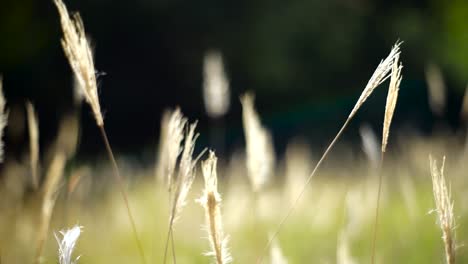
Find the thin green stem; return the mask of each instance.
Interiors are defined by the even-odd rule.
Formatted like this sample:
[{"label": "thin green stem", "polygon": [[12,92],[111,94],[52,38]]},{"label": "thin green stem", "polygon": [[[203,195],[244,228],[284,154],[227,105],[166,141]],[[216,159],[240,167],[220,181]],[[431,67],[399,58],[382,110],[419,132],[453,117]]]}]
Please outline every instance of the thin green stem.
[{"label": "thin green stem", "polygon": [[143,264],[146,264],[146,261],[142,244],[138,236],[136,225],[129,205],[128,197],[127,193],[125,189],[123,178],[121,177],[119,169],[116,161],[110,144],[103,124],[102,126],[98,126],[100,130],[107,152],[113,168],[114,174],[120,189],[120,191],[126,207],[128,216],[131,224],[134,236],[139,252],[141,259]]},{"label": "thin green stem", "polygon": [[327,156],[330,151],[333,147],[349,123],[352,117],[348,117],[341,128],[327,148],[317,163],[312,172],[307,179],[299,194],[293,203],[288,210],[286,214],[279,224],[277,228],[269,240],[258,260],[257,263],[262,263],[264,257],[267,253],[273,241],[280,231],[282,227],[288,218],[292,213],[296,207],[299,201],[304,194],[311,180],[320,166]]}]

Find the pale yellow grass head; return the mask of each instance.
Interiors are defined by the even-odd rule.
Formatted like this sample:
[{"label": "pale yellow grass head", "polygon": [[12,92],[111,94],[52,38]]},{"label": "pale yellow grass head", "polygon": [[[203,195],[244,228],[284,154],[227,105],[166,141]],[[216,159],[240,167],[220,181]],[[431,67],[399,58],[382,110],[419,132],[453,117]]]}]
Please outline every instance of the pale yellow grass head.
[{"label": "pale yellow grass head", "polygon": [[390,72],[392,69],[393,63],[395,59],[400,53],[400,48],[401,42],[397,42],[393,47],[389,55],[383,60],[380,63],[369,80],[366,86],[348,117],[349,119],[353,117],[361,106],[372,93],[376,87],[377,87],[389,77]]},{"label": "pale yellow grass head", "polygon": [[385,111],[382,140],[382,152],[386,151],[387,144],[390,131],[390,127],[395,109],[397,101],[400,83],[402,78],[401,74],[402,66],[399,62],[399,54],[397,54],[394,59],[392,69],[391,77],[388,92]]},{"label": "pale yellow grass head", "polygon": [[437,161],[430,156],[429,159],[432,179],[434,200],[436,208],[434,210],[437,214],[438,224],[442,232],[442,238],[444,243],[447,263],[451,264],[455,263],[455,252],[456,248],[455,239],[455,232],[454,230],[456,226],[454,214],[454,204],[451,198],[451,193],[450,189],[447,185],[444,174],[445,157],[443,158],[441,167],[439,168],[437,164]]},{"label": "pale yellow grass head", "polygon": [[181,144],[184,136],[184,128],[188,120],[184,117],[179,108],[172,111],[165,111],[161,120],[161,129],[157,167],[157,176],[159,179],[163,179],[169,191],[171,191],[173,187],[175,175],[175,170],[178,156],[179,156],[182,150]]},{"label": "pale yellow grass head", "polygon": [[61,24],[63,33],[62,44],[63,49],[77,80],[83,96],[92,109],[98,126],[103,126],[104,124],[99,101],[94,63],[93,58],[92,50],[86,36],[83,21],[78,13],[73,14],[71,18],[64,3],[60,0],[53,0],[56,6],[60,15]]},{"label": "pale yellow grass head", "polygon": [[225,264],[230,263],[232,259],[228,249],[228,239],[224,233],[221,212],[221,196],[218,191],[217,184],[217,158],[214,153],[215,152],[210,151],[208,159],[202,162],[202,171],[204,178],[205,186],[202,197],[197,200],[205,209],[205,226],[207,231],[211,249],[206,255],[212,256],[217,264]]}]

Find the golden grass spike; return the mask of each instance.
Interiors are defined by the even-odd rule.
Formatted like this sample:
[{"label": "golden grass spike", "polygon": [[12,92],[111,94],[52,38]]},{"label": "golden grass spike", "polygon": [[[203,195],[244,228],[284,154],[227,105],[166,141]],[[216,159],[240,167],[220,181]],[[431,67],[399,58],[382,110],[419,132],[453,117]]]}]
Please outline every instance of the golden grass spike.
[{"label": "golden grass spike", "polygon": [[75,13],[71,19],[66,7],[62,0],[53,0],[59,12],[63,34],[62,43],[63,49],[78,82],[86,101],[91,107],[95,117],[98,126],[102,126],[104,124],[99,102],[94,64],[91,48],[87,39],[82,19],[78,13]]},{"label": "golden grass spike", "polygon": [[47,171],[45,181],[42,187],[41,192],[41,202],[42,202],[39,220],[38,234],[37,238],[36,247],[36,254],[35,263],[41,263],[41,259],[44,246],[47,236],[49,228],[50,222],[56,199],[59,184],[63,176],[63,171],[65,166],[66,160],[66,156],[63,152],[59,151],[55,155]]},{"label": "golden grass spike", "polygon": [[2,163],[4,158],[4,145],[3,138],[4,130],[7,124],[8,120],[8,114],[5,109],[6,105],[6,101],[3,92],[3,78],[1,74],[0,76],[0,163]]},{"label": "golden grass spike", "polygon": [[181,144],[184,136],[184,127],[187,122],[187,118],[184,117],[179,108],[178,108],[173,111],[165,111],[161,121],[161,133],[160,138],[158,159],[156,171],[157,171],[157,177],[165,183],[170,193],[172,191],[174,182],[176,165],[178,156],[181,154],[182,148]]},{"label": "golden grass spike", "polygon": [[38,173],[39,148],[39,138],[38,119],[37,114],[32,103],[28,101],[26,104],[27,116],[30,146],[30,161],[32,180],[33,185],[34,189],[37,189],[40,181]]},{"label": "golden grass spike", "polygon": [[445,157],[443,157],[442,164],[440,168],[437,165],[437,161],[430,156],[429,158],[433,189],[434,200],[436,208],[433,210],[437,213],[438,223],[442,233],[442,237],[444,245],[447,264],[454,264],[456,255],[456,239],[454,230],[456,226],[453,209],[454,205],[451,195],[450,189],[447,185],[444,174]]},{"label": "golden grass spike", "polygon": [[210,151],[208,159],[202,162],[202,171],[204,178],[205,186],[202,197],[197,200],[205,209],[205,217],[206,229],[208,233],[208,239],[210,243],[211,251],[205,254],[209,256],[212,256],[217,264],[225,264],[230,263],[232,259],[227,246],[228,240],[224,233],[221,214],[221,196],[218,192],[217,187],[217,175],[216,171],[217,163],[217,158],[214,152]]},{"label": "golden grass spike", "polygon": [[270,134],[266,128],[261,125],[259,117],[254,107],[254,95],[250,93],[246,93],[240,97],[243,111],[243,124],[246,143],[246,164],[249,178],[254,192],[259,192],[264,186],[272,175],[275,159],[274,150]]},{"label": "golden grass spike", "polygon": [[385,152],[387,146],[391,123],[395,109],[398,96],[399,88],[402,77],[401,74],[402,65],[399,62],[399,55],[397,55],[394,60],[388,93],[387,98],[385,112],[383,127],[382,144],[382,152]]},{"label": "golden grass spike", "polygon": [[357,102],[350,114],[340,129],[326,149],[308,177],[297,197],[280,222],[271,239],[267,243],[258,260],[258,264],[262,262],[264,257],[272,243],[284,224],[291,214],[304,194],[308,185],[318,169],[321,165],[335,144],[359,109],[375,88],[385,80],[389,76],[388,74],[392,67],[394,59],[400,53],[400,49],[401,42],[396,42],[387,58],[380,63],[369,81]]},{"label": "golden grass spike", "polygon": [[354,107],[348,117],[351,118],[355,115],[358,110],[366,100],[372,93],[374,89],[387,79],[392,68],[393,63],[395,59],[400,53],[400,46],[402,42],[397,42],[393,47],[389,55],[383,60],[380,63],[377,67],[360,96]]}]

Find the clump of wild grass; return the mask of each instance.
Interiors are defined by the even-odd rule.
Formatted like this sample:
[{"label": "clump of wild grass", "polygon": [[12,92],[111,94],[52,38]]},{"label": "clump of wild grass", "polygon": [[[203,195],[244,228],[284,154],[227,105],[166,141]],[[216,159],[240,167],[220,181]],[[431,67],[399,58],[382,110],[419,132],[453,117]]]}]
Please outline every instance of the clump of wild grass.
[{"label": "clump of wild grass", "polygon": [[394,64],[395,60],[399,55],[401,42],[397,42],[393,47],[388,56],[380,62],[357,101],[341,128],[328,146],[315,166],[312,172],[307,179],[302,189],[298,194],[296,199],[286,213],[285,217],[281,221],[272,237],[268,242],[263,253],[260,257],[259,262],[262,262],[264,256],[271,244],[273,239],[274,239],[285,222],[295,208],[305,191],[307,186],[318,169],[328,155],[328,154],[342,134],[357,112],[374,90],[389,77]]},{"label": "clump of wild grass", "polygon": [[3,79],[1,75],[0,76],[0,163],[3,162],[4,156],[4,150],[3,133],[8,121],[8,114],[5,109],[6,103],[3,92]]},{"label": "clump of wild grass", "polygon": [[96,72],[94,66],[93,56],[91,48],[86,36],[83,21],[78,13],[73,14],[71,19],[64,3],[60,0],[53,0],[58,10],[60,17],[63,34],[62,42],[62,46],[66,56],[78,82],[81,94],[92,109],[96,123],[99,128],[110,160],[114,171],[114,175],[118,183],[127,211],[139,252],[143,263],[146,262],[143,249],[137,231],[135,222],[133,218],[123,180],[122,178],[104,127],[104,122],[100,106],[97,89]]},{"label": "clump of wild grass", "polygon": [[75,226],[72,228],[67,230],[63,230],[59,232],[62,236],[61,240],[56,234],[54,234],[59,247],[58,251],[59,259],[59,264],[75,264],[78,262],[79,256],[73,260],[72,255],[76,243],[81,233],[81,228],[83,228],[79,226]]},{"label": "clump of wild grass", "polygon": [[232,259],[227,246],[228,240],[224,233],[221,214],[221,196],[218,192],[217,187],[217,175],[216,171],[217,167],[217,158],[214,153],[215,152],[210,151],[208,159],[202,162],[202,172],[204,177],[205,185],[202,197],[197,200],[205,209],[205,222],[211,249],[212,250],[205,255],[212,256],[217,264],[225,264],[230,263]]},{"label": "clump of wild grass", "polygon": [[446,264],[454,264],[456,255],[456,245],[455,232],[454,230],[456,226],[454,214],[453,210],[454,206],[453,199],[452,201],[450,187],[448,187],[444,176],[445,156],[443,159],[441,167],[438,168],[436,160],[431,157],[429,158],[430,164],[430,169],[432,178],[433,192],[436,207],[434,210],[437,214],[438,224],[442,232],[442,239],[444,243],[446,260]]},{"label": "clump of wild grass", "polygon": [[246,162],[248,175],[254,192],[259,192],[268,181],[273,172],[274,164],[275,161],[273,143],[272,145],[271,136],[267,129],[260,124],[260,119],[254,107],[254,96],[250,92],[240,97],[243,111],[242,113],[244,130],[246,143]]},{"label": "clump of wild grass", "polygon": [[39,155],[39,138],[38,119],[37,114],[35,111],[34,107],[31,102],[27,102],[26,105],[29,137],[30,153],[30,163],[32,179],[33,187],[35,189],[37,189],[39,185],[38,165]]}]

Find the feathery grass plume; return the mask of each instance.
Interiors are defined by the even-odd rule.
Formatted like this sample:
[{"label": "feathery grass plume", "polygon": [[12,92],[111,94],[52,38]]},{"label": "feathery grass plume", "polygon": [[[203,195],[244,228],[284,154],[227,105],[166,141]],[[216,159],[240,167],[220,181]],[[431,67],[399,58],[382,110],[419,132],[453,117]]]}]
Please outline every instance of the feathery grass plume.
[{"label": "feathery grass plume", "polygon": [[242,115],[243,117],[243,122],[246,144],[246,153],[247,151],[246,159],[248,175],[254,192],[259,192],[272,175],[275,159],[274,148],[271,140],[271,136],[267,129],[261,125],[259,117],[254,107],[254,95],[250,93],[246,93],[240,97],[243,111]]},{"label": "feathery grass plume", "polygon": [[280,246],[276,239],[275,239],[271,247],[270,252],[270,263],[273,264],[288,264],[288,262],[282,251]]},{"label": "feathery grass plume", "polygon": [[4,158],[4,150],[3,133],[8,121],[8,114],[5,109],[6,103],[3,92],[3,78],[0,74],[0,163],[2,163]]},{"label": "feathery grass plume", "polygon": [[400,46],[402,42],[398,41],[393,47],[390,53],[387,58],[381,61],[374,72],[360,96],[354,107],[348,117],[351,118],[356,114],[358,110],[366,100],[372,93],[376,87],[377,87],[382,83],[390,76],[389,74],[392,69],[393,61],[399,56],[400,52]]},{"label": "feathery grass plume", "polygon": [[92,51],[86,36],[83,22],[80,15],[76,12],[71,19],[65,5],[61,0],[53,0],[60,14],[63,37],[61,41],[63,49],[75,74],[76,79],[81,89],[82,94],[87,102],[91,107],[97,123],[99,127],[104,124],[99,101],[95,71]]},{"label": "feathery grass plume", "polygon": [[446,89],[442,73],[440,69],[437,65],[431,63],[427,65],[425,70],[426,80],[428,87],[428,98],[430,107],[432,111],[435,115],[440,116],[444,113],[445,109],[446,101]]},{"label": "feathery grass plume", "polygon": [[[197,158],[193,159],[193,154],[196,140],[199,134],[195,134],[196,122],[189,125],[188,131],[185,136],[184,147],[179,163],[178,174],[173,185],[173,189],[171,195],[171,200],[169,220],[169,225],[165,248],[163,263],[166,263],[166,259],[169,240],[172,236],[174,225],[179,215],[186,203],[186,199],[189,191],[195,178],[195,165],[203,151]],[[173,257],[175,260],[174,246],[173,244]]]},{"label": "feathery grass plume", "polygon": [[41,202],[42,202],[40,214],[38,232],[36,252],[36,257],[35,262],[40,264],[43,249],[45,241],[47,237],[51,217],[56,200],[59,183],[63,176],[63,171],[65,166],[66,160],[66,156],[63,152],[59,151],[55,155],[47,171],[45,181],[42,186],[41,193]]},{"label": "feathery grass plume", "polygon": [[444,243],[446,259],[447,264],[454,264],[455,262],[456,251],[455,232],[454,230],[456,226],[455,219],[453,211],[454,205],[451,195],[450,187],[447,187],[446,181],[444,175],[445,155],[443,158],[441,167],[438,169],[437,161],[430,156],[429,158],[433,189],[434,200],[436,207],[434,210],[437,214],[438,224],[442,232],[442,238]]},{"label": "feathery grass plume", "polygon": [[59,259],[59,264],[76,264],[81,256],[79,256],[72,261],[72,254],[76,243],[81,233],[81,228],[83,228],[79,226],[75,226],[68,230],[63,230],[59,232],[62,236],[61,240],[54,232],[54,234],[59,247],[58,249]]},{"label": "feathery grass plume", "polygon": [[392,68],[395,59],[400,53],[400,48],[401,42],[398,41],[393,47],[386,59],[382,60],[368,82],[356,104],[340,129],[324,152],[304,184],[302,190],[298,193],[297,197],[280,222],[272,237],[268,242],[258,262],[261,263],[273,240],[279,232],[281,228],[293,211],[306,190],[307,186],[324,160],[354,116],[362,105],[371,94],[377,86],[387,79]]},{"label": "feathery grass plume", "polygon": [[169,192],[171,192],[174,184],[174,174],[177,162],[177,159],[182,150],[181,144],[184,136],[184,128],[187,122],[187,118],[184,117],[179,108],[178,108],[173,111],[165,111],[161,120],[161,130],[157,167],[156,166],[157,173],[157,177],[165,183]]},{"label": "feathery grass plume", "polygon": [[230,99],[229,84],[225,72],[223,64],[223,59],[221,53],[218,51],[208,51],[204,57],[204,72],[203,95],[206,110],[208,115],[212,118],[216,118],[224,115],[228,111],[230,104]]},{"label": "feathery grass plume", "polygon": [[390,129],[390,127],[395,109],[398,96],[399,88],[402,79],[401,72],[402,66],[399,62],[399,54],[397,54],[394,59],[388,92],[385,111],[383,127],[382,144],[382,154],[386,151]]},{"label": "feathery grass plume", "polygon": [[34,107],[31,102],[27,101],[26,104],[27,116],[28,126],[30,145],[30,161],[32,180],[33,185],[34,189],[37,189],[39,184],[38,166],[39,152],[39,138],[38,119],[37,114],[34,109]]},{"label": "feathery grass plume", "polygon": [[202,171],[204,178],[205,186],[202,197],[196,200],[205,208],[205,213],[206,229],[208,233],[208,238],[211,247],[211,251],[205,254],[208,256],[213,256],[216,264],[226,264],[232,261],[227,245],[228,243],[228,237],[225,236],[223,229],[223,225],[221,213],[221,196],[218,192],[217,187],[217,174],[216,170],[217,166],[217,158],[214,152],[210,151],[208,159],[202,162]]},{"label": "feathery grass plume", "polygon": [[66,7],[62,0],[54,0],[60,16],[61,24],[63,33],[62,44],[63,49],[75,76],[84,97],[87,102],[91,107],[95,118],[96,123],[99,128],[110,160],[114,171],[114,175],[118,183],[127,211],[128,216],[131,223],[132,229],[142,262],[146,262],[142,245],[137,232],[136,225],[131,212],[127,194],[124,184],[123,178],[122,178],[104,127],[104,123],[101,111],[97,89],[96,75],[95,71],[92,51],[86,36],[83,22],[79,14],[75,13],[71,19]]},{"label": "feathery grass plume", "polygon": [[[397,54],[394,59],[392,69],[391,77],[389,86],[384,117],[383,127],[382,138],[380,161],[380,167],[382,166],[383,161],[387,146],[391,123],[396,105],[399,90],[399,86],[402,78],[401,73],[402,66],[399,62],[399,54]],[[371,263],[374,263],[377,237],[377,231],[379,212],[381,191],[382,187],[382,180],[383,174],[380,168],[379,175],[377,194],[374,226],[371,259]]]}]

